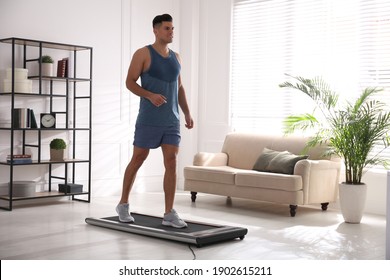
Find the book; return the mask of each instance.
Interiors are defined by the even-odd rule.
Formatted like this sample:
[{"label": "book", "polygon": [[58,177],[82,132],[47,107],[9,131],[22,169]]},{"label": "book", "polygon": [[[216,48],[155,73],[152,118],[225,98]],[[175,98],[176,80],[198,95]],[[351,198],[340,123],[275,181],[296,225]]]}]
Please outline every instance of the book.
[{"label": "book", "polygon": [[25,164],[32,163],[32,160],[31,155],[27,154],[16,154],[11,157],[11,155],[8,155],[6,161],[8,162],[6,163],[21,164]]},{"label": "book", "polygon": [[29,120],[29,113],[28,108],[14,108],[13,111],[13,128],[28,128],[30,127]]},{"label": "book", "polygon": [[64,77],[69,77],[69,58],[64,58],[62,59],[65,65],[65,70]]},{"label": "book", "polygon": [[36,120],[34,113],[35,112],[31,109],[27,109],[29,110],[30,129],[31,128],[38,128]]},{"label": "book", "polygon": [[68,67],[69,69],[69,62],[68,64],[69,59],[67,58],[63,58],[63,59],[58,61],[57,66],[57,77],[61,77],[63,78],[68,77],[68,71],[69,73]]},{"label": "book", "polygon": [[27,164],[32,163],[32,159],[30,158],[23,158],[19,159],[7,159],[7,163],[20,164]]},{"label": "book", "polygon": [[[14,154],[12,157],[13,159],[28,158],[29,158],[33,157],[29,154]],[[7,159],[11,159],[11,156],[12,155],[7,155]]]},{"label": "book", "polygon": [[37,128],[37,124],[33,109],[27,108],[15,108],[13,111],[13,128]]},{"label": "book", "polygon": [[64,61],[63,60],[59,60],[57,64],[57,77],[65,77],[65,71],[66,67],[65,69],[66,66]]}]

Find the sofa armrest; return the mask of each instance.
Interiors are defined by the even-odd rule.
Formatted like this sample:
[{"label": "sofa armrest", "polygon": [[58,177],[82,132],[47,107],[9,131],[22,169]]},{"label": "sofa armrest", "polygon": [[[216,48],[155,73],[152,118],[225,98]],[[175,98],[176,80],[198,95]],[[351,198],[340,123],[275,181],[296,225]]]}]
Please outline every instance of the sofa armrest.
[{"label": "sofa armrest", "polygon": [[323,160],[311,160],[307,159],[298,161],[294,169],[294,175],[300,175],[302,178],[302,183],[304,195],[304,204],[333,202],[337,200],[338,192],[338,187],[340,180],[341,161]]},{"label": "sofa armrest", "polygon": [[228,155],[225,153],[215,153],[199,152],[194,156],[193,165],[198,166],[223,166],[227,165],[228,161]]}]

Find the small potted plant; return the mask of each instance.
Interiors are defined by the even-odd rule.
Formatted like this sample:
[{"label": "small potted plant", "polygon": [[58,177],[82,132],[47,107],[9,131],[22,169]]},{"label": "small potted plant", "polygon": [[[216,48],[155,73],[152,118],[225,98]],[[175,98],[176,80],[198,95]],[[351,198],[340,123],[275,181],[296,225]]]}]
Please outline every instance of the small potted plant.
[{"label": "small potted plant", "polygon": [[53,65],[54,61],[51,56],[47,55],[45,55],[41,57],[41,70],[42,76],[53,76]]},{"label": "small potted plant", "polygon": [[50,160],[53,161],[64,161],[64,150],[65,150],[67,145],[66,144],[64,140],[59,138],[54,138],[50,143]]}]

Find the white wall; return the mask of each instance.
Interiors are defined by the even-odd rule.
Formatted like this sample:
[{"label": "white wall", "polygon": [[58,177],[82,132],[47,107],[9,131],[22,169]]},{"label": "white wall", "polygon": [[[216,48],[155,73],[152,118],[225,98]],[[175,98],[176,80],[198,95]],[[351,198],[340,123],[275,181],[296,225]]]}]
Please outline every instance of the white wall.
[{"label": "white wall", "polygon": [[199,105],[198,109],[199,119],[199,136],[198,141],[199,149],[203,151],[220,151],[225,134],[230,131],[229,126],[229,86],[230,64],[230,37],[231,15],[231,1],[221,0],[216,0],[212,1],[202,0],[200,7],[200,40],[199,85]]},{"label": "white wall", "polygon": [[[195,129],[188,131],[183,127],[182,132],[183,136],[179,160],[179,188],[182,188],[182,167],[192,162],[193,155],[198,151],[220,151],[225,134],[230,131],[229,116],[229,97],[231,0],[70,0],[66,1],[54,0],[0,0],[0,37],[20,37],[90,46],[94,47],[93,102],[93,195],[119,195],[121,187],[123,173],[131,155],[135,117],[138,109],[138,99],[125,88],[124,83],[131,57],[135,50],[147,44],[152,43],[154,39],[151,26],[151,19],[157,14],[168,12],[174,17],[175,37],[171,48],[180,53],[183,61],[182,78],[195,122]],[[163,173],[161,151],[157,150],[151,153],[150,157],[140,172],[137,181],[137,191],[146,191],[161,187],[161,181]],[[386,173],[368,173],[364,178],[369,187],[366,212],[385,214]],[[48,18],[42,19],[40,15],[43,7]]]},{"label": "white wall", "polygon": [[[93,165],[92,169],[93,179],[93,195],[99,195],[109,189],[117,189],[122,171],[121,161],[120,163],[122,139],[127,137],[122,128],[123,126],[121,106],[128,99],[123,95],[123,61],[126,54],[122,49],[123,31],[129,28],[124,25],[122,17],[122,6],[127,1],[87,0],[80,1],[74,0],[65,1],[39,0],[32,1],[22,0],[1,0],[0,5],[0,34],[1,38],[16,37],[80,45],[92,46],[94,51],[93,68]],[[1,69],[9,67],[1,64]],[[4,176],[1,181],[9,181]],[[0,149],[6,149],[3,145]]]}]

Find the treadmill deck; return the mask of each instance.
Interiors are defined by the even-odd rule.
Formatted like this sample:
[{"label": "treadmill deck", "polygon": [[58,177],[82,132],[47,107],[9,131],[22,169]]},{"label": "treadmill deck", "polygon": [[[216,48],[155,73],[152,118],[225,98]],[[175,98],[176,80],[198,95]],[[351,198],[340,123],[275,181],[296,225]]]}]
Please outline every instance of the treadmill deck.
[{"label": "treadmill deck", "polygon": [[162,218],[160,217],[153,216],[136,213],[130,213],[135,219],[135,223],[124,223],[120,222],[118,216],[107,217],[103,218],[85,218],[86,223],[97,226],[143,235],[165,239],[192,244],[194,244],[198,247],[214,243],[230,240],[237,238],[243,239],[247,233],[248,230],[245,228],[219,225],[202,223],[190,221],[186,221],[188,228],[175,228],[162,225]]}]

